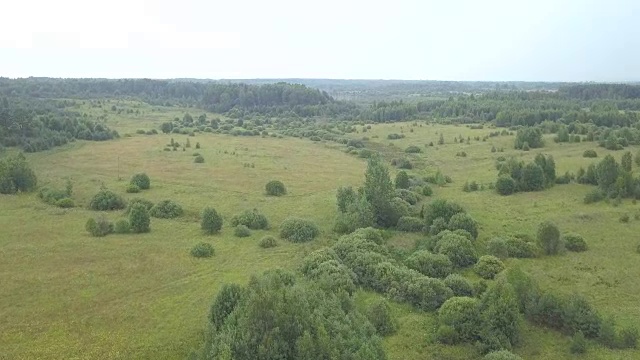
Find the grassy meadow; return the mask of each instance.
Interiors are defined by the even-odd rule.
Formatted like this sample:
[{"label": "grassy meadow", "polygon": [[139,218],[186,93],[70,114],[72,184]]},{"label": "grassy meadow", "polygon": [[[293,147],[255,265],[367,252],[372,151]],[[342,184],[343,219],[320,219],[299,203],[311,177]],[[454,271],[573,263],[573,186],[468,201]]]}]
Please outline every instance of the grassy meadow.
[{"label": "grassy meadow", "polygon": [[[363,181],[366,162],[333,143],[294,138],[246,137],[201,133],[191,138],[184,135],[136,135],[136,129],[158,129],[161,122],[182,116],[186,110],[196,117],[200,110],[156,107],[133,102],[117,102],[118,106],[139,110],[140,114],[119,114],[80,103],[77,109],[93,114],[108,114],[108,125],[131,137],[99,143],[79,141],[50,151],[27,155],[41,185],[63,186],[67,178],[72,180],[77,208],[65,210],[42,203],[35,194],[0,196],[0,280],[3,289],[0,299],[0,359],[79,359],[184,358],[201,344],[209,306],[217,290],[225,282],[246,283],[251,275],[276,267],[294,268],[306,253],[329,243],[336,237],[331,230],[336,213],[335,190],[340,185],[359,186]],[[603,203],[584,205],[582,199],[593,187],[577,184],[557,185],[546,191],[501,197],[491,190],[463,193],[464,181],[491,182],[496,180],[495,158],[514,156],[530,161],[539,152],[554,155],[558,175],[573,172],[610,153],[619,159],[623,152],[609,152],[593,143],[558,144],[546,137],[546,147],[526,152],[513,150],[514,136],[501,136],[475,141],[496,130],[414,122],[374,125],[368,131],[351,134],[352,138],[368,137],[367,147],[378,150],[388,159],[405,156],[404,149],[412,144],[422,148],[422,154],[405,154],[418,165],[410,172],[424,177],[439,170],[453,179],[453,183],[434,188],[434,195],[460,202],[480,224],[479,252],[483,253],[483,244],[493,236],[520,233],[534,234],[540,221],[553,220],[563,232],[575,232],[585,236],[589,251],[527,260],[508,259],[508,266],[520,265],[546,287],[562,293],[578,292],[587,296],[601,313],[615,316],[621,326],[640,322],[640,269],[636,250],[640,221],[634,219],[640,208],[627,199],[619,207]],[[86,209],[89,199],[103,185],[129,198],[142,197],[155,202],[170,198],[183,206],[187,214],[176,220],[151,219],[151,233],[140,235],[113,235],[92,239],[83,227],[87,219],[98,214]],[[444,346],[435,342],[435,315],[418,311],[404,304],[392,304],[401,328],[384,342],[390,359],[468,359],[477,355],[472,346]],[[250,238],[236,238],[227,223],[219,235],[204,236],[199,229],[199,212],[206,206],[213,206],[228,220],[240,211],[256,208],[268,216],[272,229],[254,232]],[[514,350],[525,359],[574,359],[568,350],[569,338],[552,331],[525,325],[522,345]],[[257,241],[266,234],[277,235],[279,223],[289,216],[306,217],[321,225],[322,237],[308,244],[294,244],[279,240],[278,248],[261,249]],[[592,345],[587,356],[591,359],[640,359],[640,351],[611,351]],[[137,194],[124,194],[130,175],[145,171],[152,180],[151,189]],[[188,255],[191,247],[202,240],[213,243],[216,253],[211,259],[197,260]],[[275,178],[286,184],[288,195],[277,198],[264,196],[264,185]],[[411,247],[419,235],[398,233],[391,240],[396,246]],[[163,151],[172,138],[182,144],[189,138],[191,146],[184,151]],[[379,295],[361,290],[355,298],[363,306]],[[585,149],[596,149],[597,159],[582,158]],[[195,151],[205,157],[205,164],[194,164]],[[458,135],[471,138],[470,144],[453,142]],[[387,140],[389,133],[404,133],[404,139]],[[112,221],[124,217],[121,211],[107,214]],[[630,214],[631,222],[624,224],[618,220],[622,214]],[[491,147],[504,148],[504,152],[491,153]],[[446,144],[436,145],[442,133]],[[455,156],[463,150],[467,157]]]}]

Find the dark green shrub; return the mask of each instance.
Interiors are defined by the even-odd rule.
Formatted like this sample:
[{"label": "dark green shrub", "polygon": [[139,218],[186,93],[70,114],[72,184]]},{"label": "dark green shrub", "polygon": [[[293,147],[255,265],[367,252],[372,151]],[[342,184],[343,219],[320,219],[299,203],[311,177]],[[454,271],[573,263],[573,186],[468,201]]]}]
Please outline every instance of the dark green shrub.
[{"label": "dark green shrub", "polygon": [[452,263],[447,256],[440,254],[434,254],[426,250],[419,250],[410,255],[405,261],[405,265],[409,268],[417,271],[426,276],[436,278],[444,278],[451,274],[453,267]]},{"label": "dark green shrub", "polygon": [[587,251],[587,245],[584,239],[581,235],[575,234],[567,234],[563,236],[565,246],[567,250],[577,252]]},{"label": "dark green shrub", "polygon": [[127,234],[131,232],[131,227],[129,223],[130,222],[125,219],[120,219],[115,223],[115,227],[114,232],[118,234]]},{"label": "dark green shrub", "polygon": [[0,160],[0,194],[14,194],[19,191],[22,192],[29,192],[35,190],[37,185],[37,178],[35,174],[28,164],[24,155],[21,153],[14,156],[7,157]]},{"label": "dark green shrub", "polygon": [[584,335],[581,331],[578,331],[572,338],[571,344],[570,347],[570,352],[573,354],[583,354],[586,352],[587,348],[587,342]]},{"label": "dark green shrub", "polygon": [[483,360],[521,360],[523,359],[519,356],[507,350],[499,350],[501,351],[497,351],[491,352],[484,356]]},{"label": "dark green shrub", "polygon": [[402,170],[397,173],[395,180],[395,185],[396,189],[408,189],[410,185],[410,180],[408,174],[403,170]]},{"label": "dark green shrub", "polygon": [[234,230],[234,235],[237,237],[246,237],[251,236],[251,231],[247,226],[243,225],[237,225]]},{"label": "dark green shrub", "polygon": [[280,237],[287,240],[298,243],[299,242],[305,242],[313,240],[317,236],[319,235],[320,231],[316,224],[309,220],[298,218],[287,218],[280,226]]},{"label": "dark green shrub", "polygon": [[227,318],[239,303],[244,293],[243,288],[236,284],[224,284],[216,296],[210,310],[209,319],[215,329],[219,329]]},{"label": "dark green shrub", "polygon": [[234,216],[231,220],[231,226],[244,225],[253,230],[265,229],[269,229],[269,224],[268,220],[264,214],[260,213],[256,208],[252,210],[247,210],[239,214]]},{"label": "dark green shrub", "polygon": [[150,231],[150,218],[149,213],[144,205],[140,204],[136,204],[131,207],[129,214],[129,221],[132,233],[145,233]]},{"label": "dark green shrub", "polygon": [[277,246],[278,245],[277,240],[272,236],[269,235],[265,236],[260,240],[259,245],[262,248],[272,248]]},{"label": "dark green shrub", "polygon": [[183,215],[183,211],[182,207],[178,204],[170,200],[163,200],[158,203],[152,207],[149,213],[153,217],[166,219],[175,218]]},{"label": "dark green shrub", "polygon": [[204,163],[205,161],[204,157],[202,155],[198,155],[194,157],[194,163]]},{"label": "dark green shrub", "polygon": [[504,270],[505,266],[497,257],[490,255],[485,255],[480,257],[480,258],[474,267],[474,271],[481,277],[484,279],[492,279],[499,273]]},{"label": "dark green shrub", "polygon": [[196,244],[190,251],[191,256],[198,258],[205,258],[212,257],[214,254],[214,249],[212,245],[208,243],[204,242],[199,242],[201,243]]},{"label": "dark green shrub", "polygon": [[448,201],[444,199],[437,199],[425,206],[424,211],[424,215],[427,226],[431,226],[434,220],[438,218],[442,218],[446,223],[456,214],[465,212],[465,210],[458,204],[454,202]]},{"label": "dark green shrub", "polygon": [[444,218],[440,217],[441,218],[437,218],[434,220],[429,228],[429,234],[433,236],[439,234],[443,231],[447,229],[448,225]]},{"label": "dark green shrub", "polygon": [[399,198],[411,205],[416,205],[419,200],[418,195],[415,193],[409,190],[403,189],[396,189],[395,192],[395,197]]},{"label": "dark green shrub", "polygon": [[621,329],[619,336],[619,347],[623,349],[636,349],[638,345],[639,331],[635,326],[632,326]]},{"label": "dark green shrub", "polygon": [[490,239],[487,243],[487,253],[496,257],[500,259],[505,259],[509,257],[509,248],[505,239],[498,237]]},{"label": "dark green shrub", "polygon": [[284,185],[281,181],[276,180],[272,180],[267,183],[265,187],[266,193],[267,195],[274,196],[281,196],[286,195],[287,191]]},{"label": "dark green shrub", "polygon": [[124,209],[126,205],[125,200],[121,197],[115,193],[109,190],[103,188],[96,194],[92,198],[88,207],[92,210],[100,211],[115,210]]},{"label": "dark green shrub", "polygon": [[385,219],[389,224],[389,226],[397,225],[400,218],[405,216],[409,216],[411,212],[411,206],[409,203],[398,197],[393,197],[389,203],[385,213],[383,214]]},{"label": "dark green shrub", "polygon": [[450,345],[454,345],[460,342],[460,340],[456,331],[452,326],[444,325],[440,325],[437,330],[436,337],[437,341],[443,344]]},{"label": "dark green shrub", "polygon": [[474,295],[474,290],[473,286],[469,280],[462,276],[458,274],[449,274],[444,280],[445,285],[450,288],[453,292],[455,296],[470,296]]},{"label": "dark green shrub", "polygon": [[543,250],[546,255],[554,255],[560,253],[564,248],[562,241],[560,237],[560,232],[556,225],[548,221],[545,221],[538,226],[537,235],[537,239],[538,243]]},{"label": "dark green shrub", "polygon": [[150,180],[149,176],[145,173],[138,173],[133,176],[130,181],[131,186],[132,185],[136,185],[139,189],[144,190],[146,190],[150,188]]},{"label": "dark green shrub", "polygon": [[425,196],[431,196],[433,195],[433,191],[431,187],[427,184],[426,183],[423,187],[422,194]]},{"label": "dark green shrub", "polygon": [[422,151],[420,147],[413,145],[409,146],[405,149],[406,154],[407,153],[421,153]]},{"label": "dark green shrub", "polygon": [[606,195],[602,190],[598,189],[594,189],[585,195],[584,200],[584,204],[589,204],[601,201],[605,199]]},{"label": "dark green shrub", "polygon": [[468,238],[452,233],[444,236],[437,244],[437,251],[441,254],[446,255],[455,267],[465,267],[474,264],[477,260],[477,255],[474,246]]},{"label": "dark green shrub", "polygon": [[62,190],[48,187],[44,187],[40,189],[38,193],[38,197],[48,204],[54,205],[63,208],[68,208],[76,206],[73,201],[70,197],[72,196],[72,185],[70,181],[67,181],[66,189]]},{"label": "dark green shrub", "polygon": [[457,213],[451,217],[448,223],[447,228],[450,230],[457,230],[459,229],[467,231],[471,235],[473,240],[477,239],[478,233],[477,222],[466,213]]},{"label": "dark green shrub", "polygon": [[391,309],[386,300],[378,300],[369,306],[367,310],[367,317],[371,323],[375,328],[377,332],[380,336],[386,336],[391,335],[396,332],[397,325],[391,314]]},{"label": "dark green shrub", "polygon": [[630,220],[630,218],[628,214],[624,214],[620,216],[619,221],[623,223],[628,223]]},{"label": "dark green shrub", "polygon": [[498,193],[499,194],[504,196],[512,194],[516,191],[516,182],[511,176],[507,175],[500,175],[496,181],[495,188]]},{"label": "dark green shrub", "polygon": [[67,197],[61,199],[56,202],[56,206],[60,207],[61,208],[71,208],[75,207],[75,203],[73,199]]},{"label": "dark green shrub", "polygon": [[414,217],[404,216],[399,219],[397,224],[396,229],[400,231],[411,232],[419,232],[423,230],[424,226],[424,220]]},{"label": "dark green shrub", "polygon": [[452,297],[444,302],[438,311],[438,320],[440,324],[453,328],[456,334],[455,339],[459,342],[470,341],[476,338],[480,330],[480,318],[478,310],[479,303],[477,299],[469,297]]},{"label": "dark green shrub", "polygon": [[206,234],[210,235],[219,232],[222,228],[223,222],[223,218],[214,208],[208,207],[203,209],[201,216],[201,228]]},{"label": "dark green shrub", "polygon": [[567,300],[563,308],[562,318],[565,331],[571,333],[580,331],[588,338],[597,338],[600,333],[600,330],[602,322],[600,315],[584,297],[574,294]]},{"label": "dark green shrub", "polygon": [[337,191],[336,196],[338,208],[341,213],[346,213],[351,205],[355,203],[358,198],[357,194],[352,187],[339,187]]},{"label": "dark green shrub", "polygon": [[141,198],[135,198],[130,200],[127,207],[126,212],[128,214],[133,206],[137,204],[142,204],[149,212],[154,205],[151,201]]},{"label": "dark green shrub", "polygon": [[90,236],[98,237],[102,237],[112,233],[114,229],[114,225],[109,220],[104,217],[99,217],[96,219],[92,218],[88,219],[85,225],[85,229],[92,235]]},{"label": "dark green shrub", "polygon": [[126,192],[129,193],[138,193],[142,190],[137,186],[139,185],[132,184],[128,184],[126,188]]},{"label": "dark green shrub", "polygon": [[583,153],[583,157],[588,158],[596,158],[597,156],[597,154],[595,150],[589,149],[590,150],[585,150]]}]

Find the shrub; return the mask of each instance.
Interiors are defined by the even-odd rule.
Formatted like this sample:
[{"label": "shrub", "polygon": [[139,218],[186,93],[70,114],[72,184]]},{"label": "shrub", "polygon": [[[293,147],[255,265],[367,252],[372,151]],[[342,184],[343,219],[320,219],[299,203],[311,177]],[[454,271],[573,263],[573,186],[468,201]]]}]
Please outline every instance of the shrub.
[{"label": "shrub", "polygon": [[463,267],[473,264],[477,261],[477,255],[474,247],[470,240],[462,236],[455,234],[447,234],[438,243],[438,252],[447,256],[451,261],[454,266]]},{"label": "shrub", "polygon": [[564,327],[567,332],[576,332],[581,331],[585,337],[592,338],[596,338],[600,333],[602,321],[598,313],[591,305],[586,298],[574,294],[565,302],[562,317]]},{"label": "shrub", "polygon": [[587,343],[584,334],[580,331],[578,331],[572,338],[571,344],[570,347],[570,352],[573,354],[583,354],[586,352],[587,348]]},{"label": "shrub", "polygon": [[457,341],[470,341],[475,339],[480,329],[480,318],[478,310],[478,300],[470,297],[452,297],[444,302],[438,311],[438,320],[441,325],[449,326],[453,328],[456,334]]},{"label": "shrub", "polygon": [[129,193],[139,193],[141,190],[138,185],[132,184],[128,184],[126,188],[126,192]]},{"label": "shrub", "polygon": [[501,260],[494,256],[490,255],[483,255],[479,260],[474,267],[474,271],[481,277],[485,279],[492,279],[499,273],[504,270],[505,267]]},{"label": "shrub", "polygon": [[619,221],[623,223],[628,223],[630,220],[630,218],[628,214],[624,214],[620,216]]},{"label": "shrub", "polygon": [[256,208],[252,210],[247,210],[239,214],[234,216],[231,220],[231,225],[235,227],[235,226],[240,225],[244,225],[251,229],[257,230],[262,229],[268,229],[269,225],[268,220],[264,214],[260,213]]},{"label": "shrub", "polygon": [[391,310],[388,304],[385,300],[378,300],[369,306],[367,313],[367,317],[376,330],[379,335],[383,336],[387,336],[392,334],[396,332],[397,327],[396,323],[391,315]]},{"label": "shrub", "polygon": [[581,235],[575,234],[566,234],[563,238],[566,249],[570,251],[578,252],[587,251],[587,245],[584,239]]},{"label": "shrub", "polygon": [[150,187],[150,180],[149,176],[145,173],[138,173],[133,176],[130,181],[130,184],[138,186],[139,189],[144,190],[149,189]]},{"label": "shrub", "polygon": [[29,192],[36,189],[37,183],[37,178],[35,174],[28,164],[24,155],[20,153],[14,156],[5,158],[0,160],[0,194],[14,194],[19,191],[22,192]]},{"label": "shrub", "polygon": [[266,194],[272,196],[281,196],[286,195],[287,191],[284,185],[281,181],[276,180],[272,180],[267,183],[265,187],[266,191]]},{"label": "shrub", "polygon": [[589,149],[590,150],[585,150],[583,153],[583,157],[588,158],[596,158],[597,156],[597,154],[595,150]]},{"label": "shrub", "polygon": [[507,350],[499,350],[501,351],[496,351],[488,353],[483,359],[484,360],[521,360],[523,359],[519,356]]},{"label": "shrub", "polygon": [[205,233],[210,235],[218,232],[221,230],[223,223],[223,219],[214,208],[208,207],[203,209],[201,216],[201,228]]},{"label": "shrub", "polygon": [[151,201],[141,198],[134,198],[129,201],[126,212],[128,214],[133,206],[137,204],[142,204],[149,212],[154,205]]},{"label": "shrub", "polygon": [[113,224],[109,220],[104,217],[100,217],[96,219],[92,218],[89,218],[85,225],[85,228],[92,236],[97,237],[102,237],[107,235],[113,232],[114,228]]},{"label": "shrub", "polygon": [[456,214],[451,217],[449,221],[447,226],[449,230],[455,230],[459,229],[467,231],[471,236],[474,241],[478,235],[477,222],[471,218],[468,214],[460,212]]},{"label": "shrub", "polygon": [[453,292],[455,296],[471,296],[474,294],[474,290],[473,286],[469,280],[462,276],[458,274],[449,274],[444,280],[445,285],[450,288]]},{"label": "shrub", "polygon": [[424,226],[424,220],[415,217],[407,216],[402,216],[398,221],[396,229],[400,231],[411,232],[418,232],[423,230]]},{"label": "shrub", "polygon": [[453,271],[453,265],[447,256],[440,254],[434,254],[426,250],[419,250],[410,255],[405,261],[405,265],[409,268],[417,271],[426,276],[436,278],[445,278]]},{"label": "shrub", "polygon": [[397,173],[395,180],[395,185],[396,189],[408,189],[410,185],[410,182],[408,174],[403,170],[402,170]]},{"label": "shrub", "polygon": [[496,181],[495,188],[498,193],[499,194],[504,196],[512,194],[516,191],[516,182],[511,176],[507,175],[500,175]]},{"label": "shrub", "polygon": [[438,342],[448,345],[454,345],[460,342],[458,335],[456,331],[452,326],[444,325],[440,325],[437,330],[436,334],[436,338]]},{"label": "shrub", "polygon": [[277,241],[274,236],[266,235],[268,236],[264,236],[259,242],[259,246],[262,248],[272,248],[277,246],[278,245]]},{"label": "shrub", "polygon": [[443,217],[439,217],[434,220],[429,228],[429,234],[433,236],[439,234],[443,231],[447,229],[447,224]]},{"label": "shrub", "polygon": [[424,215],[427,226],[431,226],[434,220],[438,218],[442,218],[447,224],[455,214],[465,212],[465,210],[458,204],[454,202],[449,201],[442,199],[437,199],[426,205],[424,209]]},{"label": "shrub", "polygon": [[599,189],[594,189],[585,195],[583,202],[586,204],[589,204],[601,201],[606,197],[605,193]]},{"label": "shrub", "polygon": [[194,163],[204,163],[205,161],[204,157],[201,155],[196,155],[198,156],[194,157]]},{"label": "shrub", "polygon": [[114,232],[118,234],[127,234],[131,232],[131,227],[129,223],[130,222],[125,219],[120,219],[115,223],[115,227]]},{"label": "shrub", "polygon": [[395,190],[395,197],[399,198],[411,205],[415,205],[419,200],[417,194],[409,190],[403,189],[399,189]]},{"label": "shrub", "polygon": [[536,257],[538,249],[534,243],[526,241],[523,239],[516,237],[509,237],[505,242],[507,246],[509,257],[520,258],[531,258]]},{"label": "shrub", "polygon": [[212,245],[208,243],[204,242],[199,242],[201,243],[196,244],[190,251],[191,256],[198,258],[205,258],[212,257],[214,254],[214,249]]},{"label": "shrub", "polygon": [[637,328],[633,326],[621,329],[619,337],[619,347],[625,349],[636,349],[638,344],[639,332]]},{"label": "shrub", "polygon": [[61,199],[56,202],[56,206],[57,206],[61,208],[71,208],[75,207],[75,203],[73,199],[66,197]]},{"label": "shrub", "polygon": [[161,218],[165,219],[174,218],[182,216],[184,211],[180,205],[170,200],[163,200],[153,206],[149,212],[150,215],[157,218]]},{"label": "shrub", "polygon": [[487,253],[501,259],[509,258],[509,248],[506,243],[505,239],[498,237],[494,237],[487,242]]},{"label": "shrub", "polygon": [[537,235],[537,239],[540,246],[547,255],[554,255],[559,253],[564,249],[563,244],[560,237],[560,233],[556,225],[548,221],[545,221],[538,226]]},{"label": "shrub", "polygon": [[319,235],[320,231],[316,224],[309,220],[298,218],[287,218],[280,226],[280,237],[287,240],[298,243],[310,241]]},{"label": "shrub", "polygon": [[422,194],[425,196],[432,196],[433,192],[432,188],[427,184],[425,184],[422,189]]},{"label": "shrub", "polygon": [[250,230],[247,226],[243,225],[237,225],[234,230],[234,235],[237,237],[246,237],[251,236],[251,232]]},{"label": "shrub", "polygon": [[131,209],[129,213],[129,221],[132,233],[145,233],[150,231],[150,218],[149,213],[144,205],[140,204],[135,204]]},{"label": "shrub", "polygon": [[409,146],[405,149],[406,154],[407,153],[421,153],[422,151],[420,147],[413,145]]},{"label": "shrub", "polygon": [[124,199],[115,193],[109,190],[105,189],[101,189],[98,193],[93,196],[88,207],[92,210],[100,211],[115,210],[124,209],[126,205]]}]

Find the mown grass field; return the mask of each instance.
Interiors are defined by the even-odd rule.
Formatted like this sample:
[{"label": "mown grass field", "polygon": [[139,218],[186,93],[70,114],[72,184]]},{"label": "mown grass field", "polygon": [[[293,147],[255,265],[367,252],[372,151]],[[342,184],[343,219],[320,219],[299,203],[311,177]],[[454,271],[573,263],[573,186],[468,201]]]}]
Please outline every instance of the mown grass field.
[{"label": "mown grass field", "polygon": [[[225,282],[245,283],[251,275],[276,267],[294,268],[307,252],[329,243],[335,236],[331,231],[336,211],[335,190],[340,185],[361,185],[366,163],[335,144],[291,138],[236,137],[203,133],[189,138],[192,146],[184,151],[162,151],[171,138],[184,144],[187,135],[136,135],[102,143],[78,142],[51,151],[27,155],[42,185],[51,184],[62,187],[66,178],[72,179],[77,209],[63,210],[42,203],[35,194],[0,197],[0,282],[3,290],[0,299],[0,359],[77,359],[184,358],[201,344],[209,305],[218,288]],[[369,137],[368,146],[381,151],[388,158],[401,156],[408,145],[419,145],[424,153],[408,155],[419,165],[410,172],[422,176],[440,171],[452,177],[454,183],[435,188],[435,195],[461,203],[480,224],[479,251],[492,236],[520,233],[534,234],[539,221],[553,220],[562,231],[583,234],[590,248],[588,252],[526,260],[508,260],[508,266],[520,266],[535,276],[542,286],[564,293],[578,292],[587,296],[603,315],[614,315],[620,324],[640,323],[640,271],[636,249],[640,221],[633,218],[640,208],[628,201],[617,207],[603,203],[584,205],[582,199],[591,188],[580,184],[558,185],[546,191],[502,197],[490,190],[466,193],[461,190],[465,181],[490,182],[496,179],[495,157],[512,155],[531,161],[538,151],[554,155],[558,174],[584,167],[609,153],[594,143],[556,144],[549,137],[546,148],[525,152],[513,150],[513,136],[490,137],[486,142],[472,140],[495,129],[474,130],[461,126],[401,123],[374,125],[365,133],[350,134],[353,138]],[[129,198],[143,197],[155,202],[169,198],[183,205],[187,214],[176,220],[151,219],[152,232],[142,235],[110,235],[104,238],[91,238],[84,229],[84,222],[97,213],[85,210],[90,198],[103,185]],[[401,324],[397,334],[384,339],[390,359],[467,359],[477,357],[473,346],[445,346],[434,343],[435,316],[398,303],[392,306]],[[108,114],[108,124],[122,134],[159,127],[160,123],[190,112],[194,117],[203,112],[196,109],[163,108],[128,102],[117,102],[118,106],[140,109],[140,114],[119,114],[81,104],[78,109],[93,114]],[[227,219],[245,209],[257,208],[268,216],[272,226],[270,231],[255,231],[250,238],[236,238],[228,226],[219,235],[202,236],[197,216],[204,206],[213,206]],[[552,331],[525,325],[523,342],[515,351],[526,359],[573,359],[568,350],[569,339]],[[321,238],[309,244],[292,244],[281,240],[275,249],[261,249],[256,243],[266,234],[277,235],[277,225],[288,216],[306,217],[318,222],[323,231]],[[585,359],[640,359],[640,351],[612,351],[592,346]],[[152,188],[139,194],[124,194],[130,175],[144,171],[152,178]],[[189,248],[201,241],[210,241],[217,251],[212,259],[198,260],[189,257]],[[279,198],[264,196],[264,184],[273,178],[285,182],[289,195]],[[410,247],[419,235],[397,234],[391,240],[395,245]],[[357,294],[357,304],[364,305],[377,295],[362,291]],[[598,159],[584,159],[581,152],[596,148]],[[473,138],[469,145],[452,142],[457,135]],[[404,132],[405,139],[387,140],[387,134]],[[193,152],[203,154],[205,164],[193,163]],[[632,216],[628,225],[617,221],[624,212]],[[442,132],[445,145],[424,146],[430,142],[436,144]],[[123,217],[123,211],[107,214],[113,220]],[[491,153],[493,145],[506,151]],[[618,160],[623,152],[611,152]],[[455,156],[465,150],[467,157]]]}]

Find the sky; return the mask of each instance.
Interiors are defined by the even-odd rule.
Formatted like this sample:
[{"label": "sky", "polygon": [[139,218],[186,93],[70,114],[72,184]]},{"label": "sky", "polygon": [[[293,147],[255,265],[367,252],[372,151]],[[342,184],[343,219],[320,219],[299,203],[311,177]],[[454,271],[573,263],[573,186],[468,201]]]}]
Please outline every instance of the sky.
[{"label": "sky", "polygon": [[319,1],[285,0],[187,0],[174,1],[114,0],[100,2],[83,0],[23,0],[3,2],[0,26],[0,77],[46,76],[51,77],[247,79],[256,78],[404,79],[413,80],[524,81],[640,81],[640,0],[396,0],[392,1],[328,0]]}]

